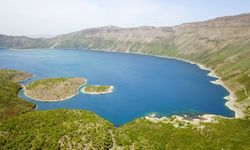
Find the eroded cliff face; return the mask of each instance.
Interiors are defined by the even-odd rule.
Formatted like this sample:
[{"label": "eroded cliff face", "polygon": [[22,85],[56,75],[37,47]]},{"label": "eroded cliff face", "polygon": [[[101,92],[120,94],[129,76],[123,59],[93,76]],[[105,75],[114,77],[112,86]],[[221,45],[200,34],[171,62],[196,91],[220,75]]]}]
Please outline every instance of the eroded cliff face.
[{"label": "eroded cliff face", "polygon": [[225,83],[237,96],[237,101],[235,105],[245,111],[250,105],[250,97],[249,99],[250,88],[250,14],[244,14],[236,16],[223,17],[201,22],[183,24],[172,27],[150,27],[148,26],[132,28],[121,28],[113,26],[108,26],[97,28],[93,28],[58,36],[50,39],[25,39],[24,41],[15,37],[14,40],[16,44],[10,44],[6,46],[6,43],[10,43],[11,39],[5,40],[0,36],[0,47],[4,47],[19,48],[31,48],[44,47],[77,49],[81,49],[85,48],[112,51],[116,51],[140,53],[181,58],[197,62],[205,65],[215,70],[215,73],[219,75]]}]

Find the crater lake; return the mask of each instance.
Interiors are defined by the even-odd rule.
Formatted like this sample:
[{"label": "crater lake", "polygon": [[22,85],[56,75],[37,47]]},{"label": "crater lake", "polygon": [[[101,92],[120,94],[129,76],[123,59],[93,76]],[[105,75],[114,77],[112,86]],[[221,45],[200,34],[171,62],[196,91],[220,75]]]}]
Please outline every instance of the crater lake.
[{"label": "crater lake", "polygon": [[35,104],[37,110],[46,110],[62,108],[73,109],[80,109],[89,110],[94,112],[118,126],[140,117],[154,113],[158,116],[185,115],[215,114],[230,117],[234,116],[234,112],[224,105],[226,100],[223,98],[229,94],[227,90],[221,86],[209,82],[217,79],[208,75],[209,71],[203,70],[197,66],[183,61],[172,59],[133,54],[84,50],[43,49],[23,50],[18,50],[0,49],[0,68],[15,69],[35,74],[34,78],[29,79],[20,84],[26,84],[39,79],[59,77],[83,77],[88,80],[88,84],[99,85],[114,85],[114,91],[108,94],[94,95],[83,94],[80,87],[78,95],[66,100],[55,102],[44,102],[34,100],[25,96],[23,89],[19,94],[20,97]]}]

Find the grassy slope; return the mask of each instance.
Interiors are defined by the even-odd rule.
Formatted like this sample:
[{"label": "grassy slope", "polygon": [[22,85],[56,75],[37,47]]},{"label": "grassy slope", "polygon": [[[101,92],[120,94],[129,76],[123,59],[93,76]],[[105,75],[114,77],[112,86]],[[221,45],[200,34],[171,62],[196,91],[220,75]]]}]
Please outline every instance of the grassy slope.
[{"label": "grassy slope", "polygon": [[154,123],[149,121],[145,119],[139,119],[121,127],[116,130],[115,135],[117,140],[117,144],[127,149],[134,147],[136,149],[174,149],[238,149],[250,149],[249,137],[250,133],[250,121],[248,120],[234,119],[230,120],[226,119],[220,119],[219,123],[203,123],[204,128],[196,128],[190,124],[185,128],[175,128],[172,124],[168,123]]},{"label": "grassy slope", "polygon": [[[48,149],[73,149],[94,148],[98,149],[119,148],[129,149],[133,148],[138,150],[143,149],[184,149],[182,150],[191,149],[250,149],[250,120],[234,119],[222,119],[220,118],[218,123],[202,123],[202,127],[193,126],[192,124],[187,125],[183,128],[176,128],[170,123],[154,123],[142,118],[134,121],[118,128],[114,128],[112,124],[91,112],[76,110],[58,110],[42,111],[31,112],[15,117],[4,123],[0,127],[0,141],[1,149],[38,149],[42,147]],[[111,137],[113,133],[115,137]]]},{"label": "grassy slope", "polygon": [[112,138],[109,132],[113,127],[112,124],[93,113],[92,112],[76,110],[55,110],[53,111],[38,111],[27,113],[23,115],[20,115],[11,119],[6,123],[0,126],[0,144],[1,149],[38,149],[42,148],[51,149],[83,149],[84,147],[90,149],[94,148],[97,149],[107,149],[112,147]]},{"label": "grassy slope", "polygon": [[31,111],[34,107],[34,105],[28,102],[23,100],[20,98],[18,98],[18,93],[21,88],[22,87],[18,84],[12,81],[13,80],[17,80],[15,79],[22,80],[24,79],[28,76],[32,75],[30,74],[18,71],[12,70],[0,70],[0,122],[4,121],[9,118],[15,116],[19,114],[26,113],[24,112]]}]

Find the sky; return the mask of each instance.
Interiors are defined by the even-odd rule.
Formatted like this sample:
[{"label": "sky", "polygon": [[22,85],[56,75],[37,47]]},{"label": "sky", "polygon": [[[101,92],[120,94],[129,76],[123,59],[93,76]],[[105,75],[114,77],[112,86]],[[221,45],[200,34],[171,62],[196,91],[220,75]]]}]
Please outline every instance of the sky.
[{"label": "sky", "polygon": [[80,30],[87,28],[104,26],[109,25],[113,25],[123,27],[148,26],[174,26],[183,23],[201,21],[222,16],[235,15],[245,13],[250,13],[250,0],[0,0],[0,34],[15,35],[42,36],[46,36],[62,34]]}]

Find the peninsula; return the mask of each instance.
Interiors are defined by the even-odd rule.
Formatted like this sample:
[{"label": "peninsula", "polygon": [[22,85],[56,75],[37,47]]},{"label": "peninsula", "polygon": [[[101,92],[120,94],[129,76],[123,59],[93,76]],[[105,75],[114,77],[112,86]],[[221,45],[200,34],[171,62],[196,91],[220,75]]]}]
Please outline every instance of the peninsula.
[{"label": "peninsula", "polygon": [[113,86],[107,85],[87,85],[89,86],[85,86],[82,90],[83,93],[88,94],[105,94],[113,92]]},{"label": "peninsula", "polygon": [[33,74],[22,71],[7,69],[0,69],[0,77],[1,79],[10,80],[16,82],[21,82],[33,77]]},{"label": "peninsula", "polygon": [[45,101],[59,101],[67,99],[72,97],[76,95],[80,86],[86,83],[88,81],[84,78],[50,78],[46,79],[43,79],[35,81],[25,86],[25,94],[26,96],[36,100]]}]

